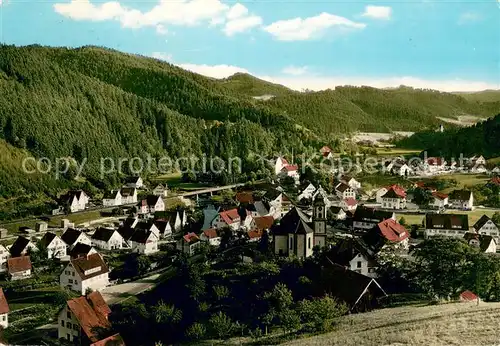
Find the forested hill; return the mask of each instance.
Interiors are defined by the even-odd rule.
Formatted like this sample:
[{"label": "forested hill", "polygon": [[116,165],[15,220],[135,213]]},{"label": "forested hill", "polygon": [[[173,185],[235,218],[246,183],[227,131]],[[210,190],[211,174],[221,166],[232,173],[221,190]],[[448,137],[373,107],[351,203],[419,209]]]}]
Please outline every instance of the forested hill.
[{"label": "forested hill", "polygon": [[438,156],[448,158],[453,157],[458,159],[462,153],[466,157],[477,155],[482,155],[487,158],[491,158],[500,156],[500,113],[498,115],[471,127],[447,130],[443,132],[427,131],[416,133],[410,137],[403,139],[396,144],[402,147],[424,149],[427,151],[428,156]]},{"label": "forested hill", "polygon": [[[168,155],[174,158],[191,154],[226,157],[237,156],[245,159],[250,171],[259,171],[250,160],[251,154],[271,155],[279,152],[313,150],[355,131],[419,130],[423,127],[436,127],[439,122],[436,117],[448,117],[464,114],[486,116],[498,113],[500,103],[469,101],[458,95],[416,90],[405,88],[387,91],[370,88],[344,87],[331,91],[301,93],[242,74],[220,80],[204,77],[159,60],[96,47],[85,47],[74,49],[35,46],[19,47],[1,45],[0,50],[0,139],[8,152],[16,151],[15,157],[22,155],[53,158],[60,157],[74,157],[78,162],[87,157],[85,175],[89,181],[99,181],[99,161],[101,157],[144,157],[148,154],[157,157]],[[0,180],[0,198],[29,193],[30,180],[20,172],[20,165],[9,170],[10,180]],[[270,93],[277,96],[266,102],[252,97]],[[116,177],[109,177],[106,186],[117,185]],[[5,163],[1,168],[0,176],[6,176]],[[67,179],[72,182],[71,170]]]}]

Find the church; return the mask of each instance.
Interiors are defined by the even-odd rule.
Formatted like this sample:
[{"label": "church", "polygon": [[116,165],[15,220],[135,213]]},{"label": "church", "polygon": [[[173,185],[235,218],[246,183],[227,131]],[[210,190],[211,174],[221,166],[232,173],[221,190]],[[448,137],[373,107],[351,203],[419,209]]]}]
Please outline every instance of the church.
[{"label": "church", "polygon": [[291,256],[295,256],[298,258],[306,258],[312,255],[314,246],[324,247],[326,244],[326,232],[327,210],[323,198],[316,198],[313,203],[313,211],[312,218],[306,214],[299,208],[295,206],[283,217],[278,225],[273,226],[272,230],[274,251],[276,255]]}]

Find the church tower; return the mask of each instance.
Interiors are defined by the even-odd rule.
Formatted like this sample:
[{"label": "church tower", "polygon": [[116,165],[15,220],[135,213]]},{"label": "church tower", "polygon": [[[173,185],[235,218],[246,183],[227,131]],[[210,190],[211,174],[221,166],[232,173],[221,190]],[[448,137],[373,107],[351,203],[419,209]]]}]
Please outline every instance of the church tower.
[{"label": "church tower", "polygon": [[314,200],[313,205],[313,215],[312,222],[313,220],[314,238],[314,246],[318,246],[323,247],[326,245],[326,229],[327,213],[327,209],[322,195],[318,194]]}]

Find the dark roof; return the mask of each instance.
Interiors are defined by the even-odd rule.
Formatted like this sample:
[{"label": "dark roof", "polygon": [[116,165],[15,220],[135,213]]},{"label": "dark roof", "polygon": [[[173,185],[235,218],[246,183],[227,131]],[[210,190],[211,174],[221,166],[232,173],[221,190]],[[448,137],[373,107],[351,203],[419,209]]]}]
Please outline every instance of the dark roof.
[{"label": "dark roof", "polygon": [[129,187],[125,187],[120,189],[120,193],[123,197],[127,197],[131,195],[133,195],[136,190],[135,188]]},{"label": "dark roof", "polygon": [[139,220],[135,217],[127,217],[123,223],[123,226],[126,227],[132,227],[136,221],[138,221]]},{"label": "dark roof", "polygon": [[167,226],[169,226],[169,221],[167,220],[162,219],[158,219],[154,221],[154,224],[158,229],[160,233],[160,234],[164,234],[166,230]]},{"label": "dark roof", "polygon": [[342,182],[338,184],[335,188],[336,190],[340,192],[344,192],[352,187],[350,187],[350,186]]},{"label": "dark roof", "polygon": [[487,222],[491,220],[487,215],[483,215],[473,226],[473,228],[477,231],[481,229]]},{"label": "dark roof", "polygon": [[323,279],[327,293],[331,294],[335,298],[340,301],[346,303],[350,310],[355,310],[357,305],[361,299],[360,298],[365,295],[369,296],[371,300],[378,297],[387,296],[385,292],[380,286],[376,280],[367,276],[345,268],[344,266],[330,262],[325,266],[323,274]]},{"label": "dark roof", "polygon": [[137,229],[133,234],[130,239],[130,241],[133,241],[137,243],[145,244],[152,233],[151,231],[148,231],[144,229]]},{"label": "dark roof", "polygon": [[151,207],[156,205],[159,199],[161,199],[161,196],[149,195],[146,198],[147,205]]},{"label": "dark roof", "polygon": [[274,218],[271,216],[264,216],[262,217],[258,217],[254,218],[255,226],[256,229],[262,230],[266,230],[271,228],[274,222]]},{"label": "dark roof", "polygon": [[22,256],[20,257],[14,257],[7,260],[7,262],[8,272],[11,274],[28,270],[32,269],[32,265],[30,260],[30,256]]},{"label": "dark roof", "polygon": [[[108,272],[108,268],[100,254],[97,253],[86,256],[88,257],[81,257],[73,259],[70,261],[75,269],[77,273],[82,280],[85,280]],[[99,271],[88,274],[85,274],[85,271],[96,268],[101,267]]]},{"label": "dark roof", "polygon": [[68,228],[62,235],[61,238],[66,244],[70,246],[73,245],[81,234],[82,232],[78,230],[72,228]]},{"label": "dark roof", "polygon": [[366,207],[362,206],[358,206],[354,214],[354,221],[379,223],[384,220],[392,218],[393,212],[384,211]]},{"label": "dark roof", "polygon": [[472,192],[467,190],[453,190],[449,195],[449,199],[454,200],[469,200],[471,196]]},{"label": "dark roof", "polygon": [[89,253],[92,248],[92,246],[87,244],[81,243],[79,242],[73,247],[69,254],[71,258],[76,258],[81,256],[85,256]]},{"label": "dark roof", "polygon": [[104,331],[110,331],[111,325],[107,318],[110,312],[109,306],[105,302],[100,292],[94,291],[87,296],[83,296],[67,301],[67,307],[73,314],[86,335],[91,342],[96,342],[101,338],[100,334]]},{"label": "dark roof", "polygon": [[135,229],[131,227],[127,226],[122,226],[118,228],[118,232],[123,238],[126,241],[130,239],[135,231]]},{"label": "dark roof", "polygon": [[115,199],[117,195],[120,191],[118,190],[110,190],[112,191],[107,191],[104,195],[103,199]]},{"label": "dark roof", "polygon": [[313,229],[310,227],[308,218],[298,207],[294,207],[283,217],[278,225],[273,226],[273,234],[280,235],[284,235],[292,233],[300,234],[313,233]]},{"label": "dark roof", "polygon": [[40,242],[43,246],[47,247],[54,239],[54,238],[58,236],[54,233],[50,232],[46,232],[42,238],[41,238]]},{"label": "dark roof", "polygon": [[252,203],[254,202],[253,193],[250,191],[242,191],[244,192],[240,192],[236,193],[236,198],[235,196],[236,201],[240,202],[241,203]]},{"label": "dark roof", "polygon": [[360,253],[369,260],[373,260],[372,256],[359,239],[348,238],[339,240],[333,248],[329,251],[327,255],[330,260],[335,263],[345,266],[349,265],[349,262],[353,259]]},{"label": "dark roof", "polygon": [[337,206],[333,206],[329,208],[328,213],[328,214],[332,214],[336,216],[336,215],[342,211],[344,210],[341,207]]},{"label": "dark roof", "polygon": [[4,314],[9,312],[9,308],[8,303],[5,296],[3,291],[1,287],[0,290],[0,314]]},{"label": "dark roof", "polygon": [[381,197],[384,198],[405,198],[406,196],[398,192],[396,189],[391,188]]},{"label": "dark roof", "polygon": [[470,242],[470,240],[475,239],[479,241],[479,247],[482,252],[486,251],[490,244],[495,239],[491,236],[487,235],[481,235],[476,233],[469,232],[465,233],[464,238],[467,242]]},{"label": "dark roof", "polygon": [[425,225],[426,223],[426,229],[449,229],[447,230],[453,229],[462,230],[466,231],[469,230],[468,219],[468,215],[458,214],[426,214]]},{"label": "dark roof", "polygon": [[141,178],[137,176],[131,176],[133,177],[128,177],[125,179],[125,183],[135,183]]},{"label": "dark roof", "polygon": [[12,257],[16,257],[21,256],[21,254],[26,248],[30,241],[30,240],[24,237],[20,236],[19,236],[10,248],[10,252]]},{"label": "dark roof", "polygon": [[108,242],[111,238],[115,232],[115,231],[116,230],[107,228],[101,227],[99,227],[94,233],[92,236],[92,239],[95,240],[103,241]]}]

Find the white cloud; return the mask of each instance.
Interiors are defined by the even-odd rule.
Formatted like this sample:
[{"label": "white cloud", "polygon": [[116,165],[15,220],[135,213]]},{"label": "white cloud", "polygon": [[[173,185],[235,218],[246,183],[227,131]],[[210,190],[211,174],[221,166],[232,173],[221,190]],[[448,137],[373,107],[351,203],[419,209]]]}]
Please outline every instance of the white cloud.
[{"label": "white cloud", "polygon": [[303,18],[298,17],[293,19],[277,21],[265,27],[264,30],[272,35],[277,39],[283,41],[297,41],[314,39],[320,37],[329,29],[336,28],[345,30],[346,29],[362,29],[367,26],[365,24],[352,21],[346,18],[323,12],[323,13],[313,17]]},{"label": "white cloud", "polygon": [[308,69],[310,69],[306,66],[298,67],[291,65],[284,68],[283,67],[282,73],[289,75],[298,76],[303,75],[308,72]]},{"label": "white cloud", "polygon": [[243,32],[262,24],[262,18],[252,15],[244,5],[237,3],[231,7],[218,0],[159,0],[158,4],[148,11],[143,12],[139,10],[123,6],[118,1],[111,1],[100,4],[94,4],[87,0],[72,0],[68,3],[54,3],[54,9],[57,13],[74,20],[102,21],[115,20],[120,22],[122,26],[127,28],[154,27],[159,34],[166,34],[168,25],[187,26],[195,26],[205,24],[213,26],[225,24],[223,30],[227,35]]},{"label": "white cloud", "polygon": [[458,22],[460,24],[467,24],[465,23],[475,22],[481,19],[480,15],[478,13],[474,12],[465,12],[460,15]]},{"label": "white cloud", "polygon": [[[266,75],[252,74],[259,78],[271,82],[284,85],[294,90],[300,91],[307,89],[316,91],[328,89],[333,89],[337,86],[349,85],[356,86],[369,86],[377,88],[394,88],[403,85],[416,88],[429,89],[452,92],[457,91],[469,92],[490,89],[500,89],[500,83],[494,84],[488,82],[458,79],[440,80],[432,80],[409,76],[400,76],[379,78],[339,76],[324,76],[310,75],[308,67],[297,68],[292,66],[293,70],[290,66],[281,70],[282,74],[272,75]],[[248,70],[238,66],[222,64],[216,65],[175,63],[172,58],[172,55],[163,53],[156,52],[150,56],[167,61],[187,70],[207,76],[215,78],[225,78],[239,72],[253,74]],[[289,76],[285,75],[288,71]]]},{"label": "white cloud", "polygon": [[387,6],[379,6],[369,5],[365,7],[365,11],[362,15],[363,17],[367,17],[375,19],[385,20],[389,20],[391,18],[392,12],[392,8]]}]

